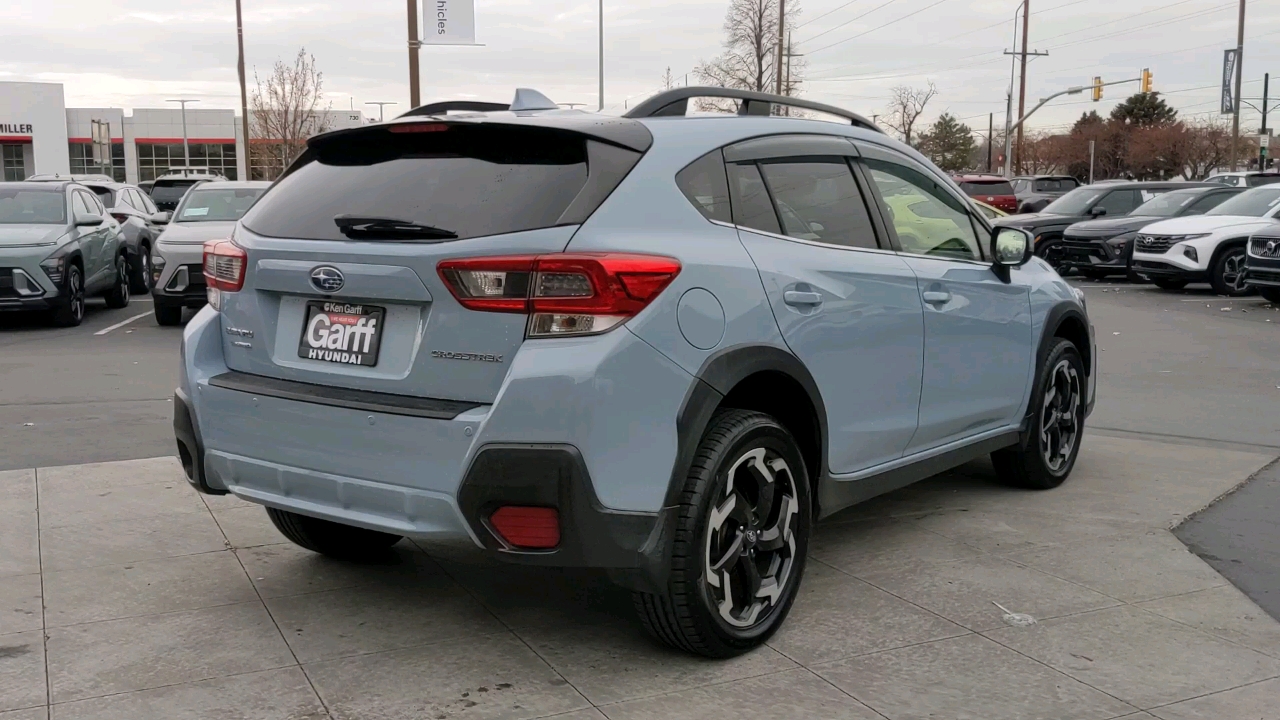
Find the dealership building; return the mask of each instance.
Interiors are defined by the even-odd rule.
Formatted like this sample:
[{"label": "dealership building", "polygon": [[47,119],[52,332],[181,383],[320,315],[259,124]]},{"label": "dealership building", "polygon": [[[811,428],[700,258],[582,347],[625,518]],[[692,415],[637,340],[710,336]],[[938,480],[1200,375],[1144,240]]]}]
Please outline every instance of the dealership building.
[{"label": "dealership building", "polygon": [[[183,144],[183,111],[177,107],[126,111],[119,108],[67,108],[61,83],[0,82],[0,163],[5,181],[20,180],[35,174],[68,174],[99,173],[110,174],[118,181],[134,183],[156,179],[171,167],[185,166]],[[234,110],[188,107],[185,112],[187,143],[191,167],[206,167],[232,180],[263,176],[259,169],[248,166],[240,119]],[[367,122],[360,111],[328,111],[330,129],[354,127]],[[99,150],[96,160],[94,149],[95,129]],[[272,141],[253,139],[254,144]]]}]

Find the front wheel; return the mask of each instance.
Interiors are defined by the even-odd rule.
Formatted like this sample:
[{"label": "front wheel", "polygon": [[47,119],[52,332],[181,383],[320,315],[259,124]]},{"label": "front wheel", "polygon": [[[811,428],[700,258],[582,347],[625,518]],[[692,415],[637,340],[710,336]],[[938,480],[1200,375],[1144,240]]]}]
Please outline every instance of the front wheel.
[{"label": "front wheel", "polygon": [[85,295],[83,273],[79,266],[69,262],[66,267],[66,277],[64,289],[66,294],[65,303],[53,311],[52,318],[53,324],[60,327],[75,327],[81,324],[85,315]]},{"label": "front wheel", "polygon": [[1245,281],[1245,272],[1246,252],[1244,246],[1238,246],[1224,250],[1211,270],[1210,281],[1216,294],[1232,297],[1238,297],[1250,294],[1253,290]]},{"label": "front wheel", "polygon": [[702,439],[681,495],[669,563],[668,585],[661,594],[635,593],[635,604],[643,624],[652,635],[671,646],[709,657],[733,657],[765,643],[780,626],[793,603],[804,569],[811,520],[809,477],[796,441],[788,431],[766,413],[724,409],[716,414]]},{"label": "front wheel", "polygon": [[1009,485],[1031,489],[1050,489],[1061,485],[1070,474],[1078,454],[1083,431],[1086,405],[1087,377],[1079,351],[1069,340],[1059,339],[1045,358],[1044,370],[1031,399],[1034,414],[1029,428],[1030,436],[1015,447],[1003,449],[992,454],[992,460],[998,478]]},{"label": "front wheel", "polygon": [[289,540],[306,549],[335,558],[347,560],[362,560],[376,558],[402,539],[402,536],[364,529],[273,508],[266,508],[269,518],[278,530]]},{"label": "front wheel", "polygon": [[119,255],[116,260],[115,275],[115,281],[113,286],[104,297],[108,308],[117,309],[127,307],[130,301],[130,290],[131,286],[127,258],[123,255]]}]

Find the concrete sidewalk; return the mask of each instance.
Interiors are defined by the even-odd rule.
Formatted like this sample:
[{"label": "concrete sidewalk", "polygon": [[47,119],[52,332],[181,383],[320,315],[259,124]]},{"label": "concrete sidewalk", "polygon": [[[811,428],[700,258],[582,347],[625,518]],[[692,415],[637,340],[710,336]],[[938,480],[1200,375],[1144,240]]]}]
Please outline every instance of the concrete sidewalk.
[{"label": "concrete sidewalk", "polygon": [[[473,718],[746,718],[1047,720],[1280,718],[1280,626],[1179,543],[1167,528],[1234,487],[1271,460],[1270,456],[1090,435],[1070,483],[1046,494],[1011,490],[994,484],[989,467],[977,463],[851,510],[818,527],[800,596],[785,626],[768,647],[729,662],[712,662],[668,651],[648,641],[629,614],[629,598],[596,574],[540,571],[493,565],[467,547],[400,543],[393,562],[362,566],[333,562],[284,543],[260,509],[232,498],[202,498],[191,491],[171,458],[0,472],[0,720],[251,718],[255,720]],[[1038,620],[1028,628],[1008,625],[995,603]]]}]

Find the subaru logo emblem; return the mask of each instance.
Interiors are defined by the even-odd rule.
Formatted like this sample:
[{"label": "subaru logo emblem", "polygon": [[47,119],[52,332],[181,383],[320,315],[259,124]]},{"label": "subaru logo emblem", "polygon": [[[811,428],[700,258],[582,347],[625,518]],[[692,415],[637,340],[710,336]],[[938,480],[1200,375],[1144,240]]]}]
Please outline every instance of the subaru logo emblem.
[{"label": "subaru logo emblem", "polygon": [[335,293],[341,290],[345,283],[345,279],[341,271],[334,267],[330,266],[320,266],[313,269],[310,275],[310,280],[313,286],[320,291],[327,294]]}]

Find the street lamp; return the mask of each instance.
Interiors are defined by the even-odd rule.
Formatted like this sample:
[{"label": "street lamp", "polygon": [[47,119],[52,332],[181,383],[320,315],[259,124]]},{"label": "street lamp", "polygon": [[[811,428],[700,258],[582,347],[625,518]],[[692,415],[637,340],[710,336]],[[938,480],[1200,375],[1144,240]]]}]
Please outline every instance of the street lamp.
[{"label": "street lamp", "polygon": [[383,122],[384,116],[384,106],[398,104],[397,102],[383,101],[370,101],[363,104],[370,105],[377,105],[379,108],[379,123]]},{"label": "street lamp", "polygon": [[190,163],[188,139],[185,109],[187,103],[199,102],[199,100],[185,99],[170,99],[165,101],[179,103],[181,106],[184,158],[184,164],[189,172],[190,167]]}]

